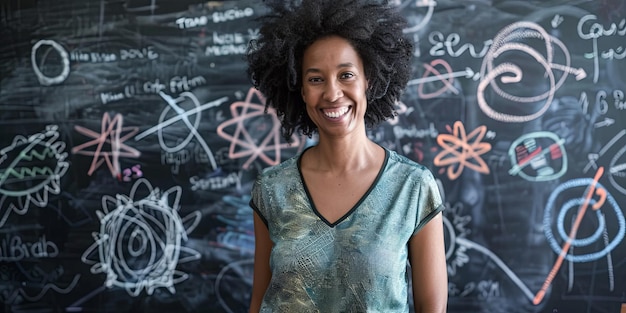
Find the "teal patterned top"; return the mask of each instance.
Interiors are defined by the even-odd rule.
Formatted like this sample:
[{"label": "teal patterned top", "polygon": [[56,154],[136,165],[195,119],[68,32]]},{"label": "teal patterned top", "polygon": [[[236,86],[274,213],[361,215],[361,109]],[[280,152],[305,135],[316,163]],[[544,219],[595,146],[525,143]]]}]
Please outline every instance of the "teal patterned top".
[{"label": "teal patterned top", "polygon": [[252,189],[251,208],[257,212],[268,228],[271,239],[274,243],[270,259],[272,278],[263,300],[261,312],[385,312],[409,312],[407,271],[408,243],[412,235],[443,209],[441,197],[432,173],[425,167],[386,148],[385,161],[373,184],[356,205],[343,217],[334,223],[330,223],[321,216],[313,205],[301,175],[298,155],[278,165],[265,169],[257,179]]}]

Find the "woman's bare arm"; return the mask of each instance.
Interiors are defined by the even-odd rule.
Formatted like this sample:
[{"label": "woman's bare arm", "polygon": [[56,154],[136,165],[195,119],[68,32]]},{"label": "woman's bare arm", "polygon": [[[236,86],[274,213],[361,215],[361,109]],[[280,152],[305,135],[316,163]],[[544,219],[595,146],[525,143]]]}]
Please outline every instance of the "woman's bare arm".
[{"label": "woman's bare arm", "polygon": [[445,253],[445,246],[443,230],[443,220],[442,215],[440,212],[411,238],[409,244],[409,258],[411,265],[412,273],[414,306],[416,313],[442,313],[446,312],[448,295],[448,280]]}]

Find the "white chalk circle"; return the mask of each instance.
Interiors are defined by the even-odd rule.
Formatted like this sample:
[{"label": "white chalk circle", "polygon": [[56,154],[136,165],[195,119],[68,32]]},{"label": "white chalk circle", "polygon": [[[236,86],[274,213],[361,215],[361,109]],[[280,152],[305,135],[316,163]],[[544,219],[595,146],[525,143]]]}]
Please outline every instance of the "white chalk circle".
[{"label": "white chalk circle", "polygon": [[[69,56],[67,52],[61,45],[56,42],[52,40],[40,40],[32,47],[31,60],[34,71],[40,83],[40,84],[48,86],[62,83],[68,76],[70,71],[70,67]],[[62,67],[61,73],[58,76],[50,77],[43,73],[40,68],[45,62],[47,57],[51,50],[49,49],[44,53],[40,65],[37,61],[37,53],[38,49],[44,45],[49,46],[58,53],[61,59]]]}]

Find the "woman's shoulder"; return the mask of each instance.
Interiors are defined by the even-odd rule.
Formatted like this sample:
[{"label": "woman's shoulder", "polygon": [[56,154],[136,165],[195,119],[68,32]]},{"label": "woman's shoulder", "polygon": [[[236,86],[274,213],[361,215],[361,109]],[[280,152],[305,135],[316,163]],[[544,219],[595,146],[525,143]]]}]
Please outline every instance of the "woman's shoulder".
[{"label": "woman's shoulder", "polygon": [[399,167],[403,170],[420,171],[424,171],[428,172],[429,170],[427,167],[407,157],[396,152],[396,151],[385,148],[388,152],[388,161],[389,165],[393,165],[394,166]]},{"label": "woman's shoulder", "polygon": [[392,150],[388,150],[388,158],[386,170],[386,177],[394,177],[396,178],[401,177],[404,182],[411,182],[419,184],[425,183],[428,184],[435,180],[433,173],[428,167]]}]

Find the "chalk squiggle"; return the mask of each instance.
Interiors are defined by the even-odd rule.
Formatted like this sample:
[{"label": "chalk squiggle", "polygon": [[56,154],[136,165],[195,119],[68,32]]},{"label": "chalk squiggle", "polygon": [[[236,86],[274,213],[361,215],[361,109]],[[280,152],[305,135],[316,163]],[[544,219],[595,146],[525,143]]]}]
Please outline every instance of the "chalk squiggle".
[{"label": "chalk squiggle", "polygon": [[48,198],[50,193],[59,195],[61,191],[60,180],[70,166],[66,160],[65,143],[59,140],[58,125],[49,125],[43,132],[31,135],[27,138],[19,135],[14,138],[11,145],[0,150],[0,227],[6,223],[11,213],[16,213],[22,215],[26,214],[32,204],[42,208],[48,206]]},{"label": "chalk squiggle", "polygon": [[[138,296],[144,288],[148,294],[152,294],[156,288],[163,287],[168,289],[171,293],[175,293],[174,285],[187,279],[189,275],[175,269],[178,264],[200,259],[200,253],[190,248],[182,246],[183,240],[187,240],[187,235],[198,225],[201,217],[200,213],[196,211],[183,218],[178,215],[179,206],[182,190],[180,186],[173,187],[163,193],[157,188],[153,188],[146,179],[140,179],[133,186],[129,196],[117,194],[116,198],[104,196],[102,200],[103,210],[96,212],[101,222],[100,231],[92,234],[96,242],[82,254],[82,262],[94,265],[90,268],[92,273],[103,273],[107,275],[105,287],[124,287],[131,296]],[[139,198],[139,188],[144,188],[147,193],[147,197]]]},{"label": "chalk squiggle", "polygon": [[[550,105],[555,93],[562,85],[570,74],[575,75],[576,79],[580,80],[586,77],[586,72],[581,68],[575,69],[570,66],[570,56],[567,47],[558,39],[550,35],[539,25],[535,23],[523,21],[511,24],[500,31],[494,39],[493,44],[484,59],[481,68],[481,79],[477,91],[477,100],[480,107],[486,115],[496,120],[506,122],[525,122],[533,120],[543,115]],[[496,59],[506,53],[519,52],[529,55],[545,72],[545,77],[548,83],[548,89],[541,94],[528,96],[517,96],[504,91],[497,82],[496,78],[500,77],[499,82],[507,84],[521,83],[524,75],[523,69],[529,65],[518,65],[512,62],[503,62],[497,65],[494,64]],[[490,106],[486,99],[485,94],[487,87],[491,87],[495,94],[505,99],[518,103],[532,103],[543,101],[543,106],[534,112],[527,115],[517,115],[500,112]],[[514,41],[535,39],[543,40],[545,55],[528,44]],[[565,65],[553,63],[556,48],[560,49],[565,58]],[[562,76],[557,79],[553,70],[559,70],[563,72]]]}]

